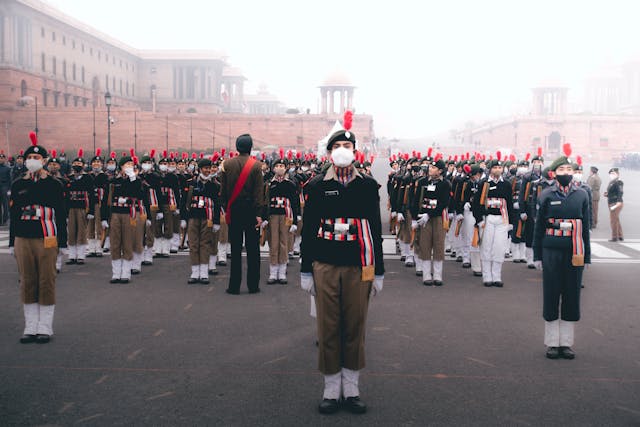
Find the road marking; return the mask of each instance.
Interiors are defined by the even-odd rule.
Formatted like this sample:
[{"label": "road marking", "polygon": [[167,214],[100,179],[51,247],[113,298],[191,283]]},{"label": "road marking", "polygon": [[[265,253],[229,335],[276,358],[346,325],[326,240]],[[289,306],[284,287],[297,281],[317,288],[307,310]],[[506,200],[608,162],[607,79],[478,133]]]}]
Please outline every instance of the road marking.
[{"label": "road marking", "polygon": [[622,243],[620,244],[632,250],[640,252],[640,243]]},{"label": "road marking", "polygon": [[160,329],[156,331],[153,335],[155,337],[157,337],[163,334],[164,334],[165,330],[164,329]]},{"label": "road marking", "polygon": [[209,292],[209,293],[213,291],[214,289],[214,287],[213,286],[209,286],[207,292]]},{"label": "road marking", "polygon": [[263,365],[273,364],[274,363],[287,359],[286,355],[281,357],[277,358],[263,363]]},{"label": "road marking", "polygon": [[63,405],[63,406],[58,412],[58,414],[62,414],[67,411],[72,407],[74,406],[74,402],[68,402]]},{"label": "road marking", "polygon": [[127,360],[129,361],[133,361],[143,350],[144,349],[138,349],[127,356]]},{"label": "road marking", "polygon": [[78,424],[95,419],[103,416],[105,414],[100,413],[84,418],[80,419],[75,422],[75,424]]},{"label": "road marking", "polygon": [[104,382],[105,382],[108,377],[108,375],[104,375],[99,379],[94,383],[94,384],[98,385],[103,383]]},{"label": "road marking", "polygon": [[593,256],[600,258],[626,259],[630,257],[626,255],[608,248],[598,243],[591,243],[591,252]]},{"label": "road marking", "polygon": [[189,304],[184,307],[184,311],[188,311],[192,308],[193,304]]},{"label": "road marking", "polygon": [[174,392],[170,391],[154,396],[150,397],[145,400],[150,401],[158,399],[165,397],[171,396],[171,395],[175,394]]},{"label": "road marking", "polygon": [[596,328],[592,328],[592,329],[596,334],[600,334],[598,335],[604,336],[604,334],[601,330]]},{"label": "road marking", "polygon": [[640,411],[639,411],[622,406],[618,405],[616,405],[615,408],[628,412],[629,412],[636,415],[640,415]]},{"label": "road marking", "polygon": [[470,357],[466,357],[466,359],[480,364],[486,366],[496,368],[496,366],[488,362],[478,359]]}]

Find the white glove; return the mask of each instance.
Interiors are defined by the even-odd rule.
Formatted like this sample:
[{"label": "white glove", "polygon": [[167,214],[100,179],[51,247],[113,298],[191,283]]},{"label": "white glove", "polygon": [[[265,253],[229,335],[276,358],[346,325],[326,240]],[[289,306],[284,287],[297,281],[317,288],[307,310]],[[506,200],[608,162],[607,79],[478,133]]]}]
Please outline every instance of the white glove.
[{"label": "white glove", "polygon": [[479,222],[478,225],[479,228],[483,228],[485,224],[485,221],[483,220]]},{"label": "white glove", "polygon": [[301,221],[302,220],[302,216],[298,215],[297,217],[297,221]]},{"label": "white glove", "polygon": [[59,248],[59,251],[61,254],[66,256],[69,253],[68,248]]},{"label": "white glove", "polygon": [[156,215],[156,220],[162,220],[164,216],[162,212],[158,212]]},{"label": "white glove", "polygon": [[402,213],[398,213],[397,216],[397,221],[399,222],[403,222],[405,219],[403,214]]},{"label": "white glove", "polygon": [[101,223],[103,229],[107,229],[109,228],[109,224],[106,220],[102,220]]},{"label": "white glove", "polygon": [[537,260],[539,261],[534,261],[534,265],[536,269],[541,270],[542,270],[542,261],[541,261]]},{"label": "white glove", "polygon": [[291,225],[289,231],[291,233],[295,233],[297,230],[297,225]]},{"label": "white glove", "polygon": [[397,216],[397,212],[391,212],[391,218],[396,218]]},{"label": "white glove", "polygon": [[9,247],[9,253],[11,256],[15,256],[15,251],[13,246],[11,247]]},{"label": "white glove", "polygon": [[513,207],[515,210],[519,210],[519,202],[515,202],[514,204],[513,202]]},{"label": "white glove", "polygon": [[521,212],[520,217],[522,221],[526,221],[527,219],[527,215],[526,213],[522,213]]},{"label": "white glove", "polygon": [[418,221],[416,220],[412,220],[411,224],[411,228],[415,230],[416,229],[418,228]]},{"label": "white glove", "polygon": [[266,220],[262,221],[260,226],[261,228],[265,228],[268,224],[268,222],[269,221]]},{"label": "white glove", "polygon": [[180,223],[180,228],[182,229],[186,229],[187,225],[187,224],[186,220],[181,220]]},{"label": "white glove", "polygon": [[119,197],[118,199],[118,203],[122,205],[126,204],[127,200],[125,197]]},{"label": "white glove", "polygon": [[448,219],[451,220],[454,218],[454,214],[452,213],[448,213]]},{"label": "white glove", "polygon": [[420,214],[418,215],[418,219],[417,221],[420,226],[425,226],[427,223],[429,219],[429,215],[425,213],[424,214]]},{"label": "white glove", "polygon": [[507,231],[512,231],[514,227],[513,228],[513,224],[508,224],[507,229]]},{"label": "white glove", "polygon": [[218,224],[214,224],[212,228],[213,232],[218,232],[220,230],[221,226]]},{"label": "white glove", "polygon": [[178,215],[180,214],[180,210],[179,209],[175,209],[177,210],[173,211],[173,215]]},{"label": "white glove", "polygon": [[371,289],[370,294],[371,297],[374,297],[382,291],[383,287],[383,285],[384,275],[376,275],[374,278]]},{"label": "white glove", "polygon": [[147,219],[146,222],[146,226],[151,226],[152,222],[151,224],[151,220]]},{"label": "white glove", "polygon": [[129,174],[128,176],[131,182],[135,181],[137,177],[135,174]]},{"label": "white glove", "polygon": [[87,214],[86,218],[89,220],[91,220],[95,218],[94,215],[91,214]]},{"label": "white glove", "polygon": [[471,210],[471,206],[469,202],[466,202],[464,205],[464,209],[465,211],[469,211]]},{"label": "white glove", "polygon": [[464,219],[464,215],[462,214],[457,214],[456,216],[456,220],[458,220],[459,221]]},{"label": "white glove", "polygon": [[301,288],[305,291],[310,293],[310,294],[315,296],[316,293],[315,290],[313,275],[312,273],[301,273]]}]

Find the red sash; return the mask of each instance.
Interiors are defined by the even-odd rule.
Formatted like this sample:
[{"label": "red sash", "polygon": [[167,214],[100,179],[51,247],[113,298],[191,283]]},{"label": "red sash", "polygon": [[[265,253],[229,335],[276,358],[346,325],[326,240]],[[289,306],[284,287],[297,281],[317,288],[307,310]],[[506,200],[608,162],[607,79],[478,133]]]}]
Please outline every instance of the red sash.
[{"label": "red sash", "polygon": [[256,161],[254,158],[250,157],[245,164],[235,185],[233,191],[229,200],[227,204],[227,208],[225,214],[225,219],[227,224],[231,224],[231,206],[235,201],[239,195],[245,184],[248,178],[251,171],[252,167]]}]

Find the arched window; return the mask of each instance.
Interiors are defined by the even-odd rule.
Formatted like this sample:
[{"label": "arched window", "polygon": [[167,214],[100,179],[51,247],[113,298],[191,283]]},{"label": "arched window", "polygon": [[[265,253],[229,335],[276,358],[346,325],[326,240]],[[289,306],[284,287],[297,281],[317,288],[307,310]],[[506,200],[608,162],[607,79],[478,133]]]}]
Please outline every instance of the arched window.
[{"label": "arched window", "polygon": [[23,97],[27,96],[27,84],[25,80],[22,80],[21,83],[21,97]]}]

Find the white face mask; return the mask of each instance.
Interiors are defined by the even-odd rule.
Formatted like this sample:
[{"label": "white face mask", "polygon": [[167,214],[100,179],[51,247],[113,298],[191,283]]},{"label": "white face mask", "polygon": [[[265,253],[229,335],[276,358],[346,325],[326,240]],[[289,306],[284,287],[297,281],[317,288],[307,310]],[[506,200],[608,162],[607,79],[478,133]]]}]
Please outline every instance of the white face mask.
[{"label": "white face mask", "polygon": [[528,172],[528,168],[524,167],[519,167],[517,170],[517,174],[519,175],[523,175]]},{"label": "white face mask", "polygon": [[301,170],[305,172],[309,170],[310,169],[306,166],[302,166],[301,169]]},{"label": "white face mask", "polygon": [[188,170],[192,172],[193,171],[195,170],[195,166],[193,165],[189,165],[188,168]]},{"label": "white face mask", "polygon": [[106,168],[107,170],[112,172],[115,171],[116,167],[116,165],[112,164],[110,164],[106,166]]},{"label": "white face mask", "polygon": [[210,180],[212,176],[211,174],[209,175],[205,175],[202,173],[200,173],[199,176],[201,180],[206,181]]},{"label": "white face mask", "polygon": [[311,169],[315,169],[316,167],[316,165],[312,163],[310,166]]},{"label": "white face mask", "polygon": [[274,168],[274,171],[275,175],[279,176],[283,176],[285,174],[286,170],[287,169],[279,168]]},{"label": "white face mask", "polygon": [[578,181],[581,182],[583,177],[584,176],[580,173],[574,173],[573,178],[574,181]]},{"label": "white face mask", "polygon": [[163,164],[159,165],[159,170],[162,172],[166,172],[168,170],[168,166],[166,164]]},{"label": "white face mask", "polygon": [[43,165],[42,161],[38,159],[27,159],[25,162],[26,167],[29,172],[36,172],[42,169]]},{"label": "white face mask", "polygon": [[135,173],[132,167],[126,167],[128,168],[124,168],[123,171],[126,175],[130,177],[135,176]]},{"label": "white face mask", "polygon": [[610,173],[609,176],[611,180],[614,180],[618,178],[618,175],[615,173]]},{"label": "white face mask", "polygon": [[168,167],[168,171],[170,172],[174,172],[176,171],[176,167]]},{"label": "white face mask", "polygon": [[343,147],[339,147],[331,150],[331,158],[334,164],[339,167],[346,167],[352,164],[355,158],[354,151]]},{"label": "white face mask", "polygon": [[143,163],[141,166],[142,170],[146,172],[150,171],[152,168],[152,164],[150,163]]}]

